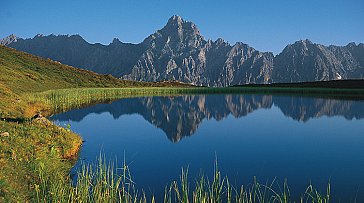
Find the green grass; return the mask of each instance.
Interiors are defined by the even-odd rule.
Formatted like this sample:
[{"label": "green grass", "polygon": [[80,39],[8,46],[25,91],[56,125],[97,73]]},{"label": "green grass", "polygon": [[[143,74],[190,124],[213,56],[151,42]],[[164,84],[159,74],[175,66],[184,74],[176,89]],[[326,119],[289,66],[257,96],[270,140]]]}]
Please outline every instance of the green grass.
[{"label": "green grass", "polygon": [[77,156],[75,157],[82,142],[80,137],[66,129],[56,126],[45,118],[41,118],[30,121],[26,121],[21,123],[13,122],[0,121],[0,133],[4,132],[8,132],[10,136],[0,136],[0,202],[22,202],[25,200],[31,200],[35,194],[34,188],[39,182],[39,172],[37,169],[40,165],[47,169],[47,175],[52,176],[57,179],[65,180],[72,165]]},{"label": "green grass", "polygon": [[193,92],[197,90],[197,88],[172,88],[150,87],[144,88],[138,87],[133,88],[77,88],[71,89],[51,90],[39,93],[31,94],[27,94],[23,96],[33,103],[42,103],[44,107],[49,107],[42,110],[45,115],[49,115],[53,113],[65,111],[72,109],[78,108],[89,105],[94,103],[105,102],[117,99],[123,98],[140,96],[161,95],[175,95],[185,93],[189,93]]},{"label": "green grass", "polygon": [[[163,203],[185,203],[189,202],[193,203],[208,202],[214,203],[225,202],[253,203],[257,202],[261,203],[270,202],[284,203],[293,202],[310,202],[325,203],[330,201],[330,185],[328,185],[327,190],[322,193],[318,191],[310,184],[306,190],[302,192],[301,196],[295,199],[291,196],[289,188],[286,182],[281,185],[274,181],[264,184],[259,183],[255,179],[250,185],[234,187],[229,181],[228,177],[223,177],[216,164],[213,177],[208,177],[202,176],[191,182],[188,176],[188,169],[182,169],[179,180],[174,181],[165,187]],[[37,196],[36,201],[41,202],[123,202],[127,203],[132,202],[155,202],[154,196],[148,198],[146,194],[142,191],[137,191],[136,184],[132,178],[128,165],[124,162],[120,168],[115,162],[107,162],[100,156],[98,163],[91,165],[84,164],[78,173],[78,178],[77,182],[74,186],[69,183],[62,180],[55,180],[51,177],[40,176],[42,184],[36,188],[37,192]]]}]

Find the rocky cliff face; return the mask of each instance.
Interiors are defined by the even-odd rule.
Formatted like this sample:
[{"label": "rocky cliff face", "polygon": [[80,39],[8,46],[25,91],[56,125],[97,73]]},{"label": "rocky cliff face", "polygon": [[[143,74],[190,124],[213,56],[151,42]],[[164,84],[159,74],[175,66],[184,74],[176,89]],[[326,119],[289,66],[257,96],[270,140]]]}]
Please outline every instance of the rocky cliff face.
[{"label": "rocky cliff face", "polygon": [[11,35],[9,35],[9,36],[2,39],[0,39],[0,45],[6,46],[12,43],[17,42],[18,38],[18,37],[13,34]]},{"label": "rocky cliff face", "polygon": [[343,47],[330,45],[329,47],[318,44],[315,44],[308,40],[302,40],[290,45],[289,45],[278,55],[274,58],[274,69],[272,77],[275,82],[296,82],[321,81],[343,79],[354,79],[363,78],[364,64],[363,65],[364,49],[363,44],[355,45],[355,43],[351,43]]},{"label": "rocky cliff face", "polygon": [[104,74],[111,74],[118,78],[142,81],[152,81],[175,80],[196,85],[213,86],[225,86],[247,84],[265,84],[269,83],[313,81],[356,78],[364,78],[364,45],[351,43],[344,47],[336,46],[325,46],[313,43],[308,40],[300,41],[286,47],[280,54],[275,57],[269,52],[261,52],[241,42],[231,45],[220,38],[215,41],[204,39],[196,25],[177,16],[172,16],[164,27],[148,37],[140,44],[123,43],[116,39],[108,45],[90,44],[78,35],[52,35],[46,36],[38,35],[31,39],[21,39],[11,35],[0,42],[5,45],[46,58],[52,59],[66,64]]},{"label": "rocky cliff face", "polygon": [[273,63],[273,54],[259,52],[245,44],[241,43],[237,43],[233,46],[220,39],[215,41],[205,40],[195,24],[185,21],[180,16],[173,16],[168,22],[165,27],[148,37],[142,44],[148,48],[142,55],[132,69],[131,73],[121,77],[125,79],[148,81],[176,80],[197,85],[218,86],[226,86],[235,84],[258,83],[268,83],[269,81]]},{"label": "rocky cliff face", "polygon": [[342,47],[338,46],[334,46],[332,45],[328,47],[331,53],[335,56],[336,60],[340,63],[344,70],[345,70],[346,78],[363,78],[364,76],[364,44],[360,43],[361,44],[357,45],[354,43],[350,43],[346,46]]}]

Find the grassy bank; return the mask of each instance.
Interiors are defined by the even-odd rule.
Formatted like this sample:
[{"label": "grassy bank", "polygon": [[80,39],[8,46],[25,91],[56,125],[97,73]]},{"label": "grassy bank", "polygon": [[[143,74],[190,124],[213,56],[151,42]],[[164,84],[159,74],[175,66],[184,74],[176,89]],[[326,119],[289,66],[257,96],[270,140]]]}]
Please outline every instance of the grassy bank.
[{"label": "grassy bank", "polygon": [[147,203],[145,202],[185,203],[189,202],[194,203],[209,202],[213,203],[226,202],[253,203],[257,202],[261,203],[268,202],[286,203],[291,202],[310,202],[325,203],[330,201],[330,184],[325,191],[317,191],[311,184],[297,197],[292,197],[287,183],[279,184],[274,181],[268,184],[262,184],[254,180],[250,185],[234,187],[230,182],[228,178],[223,176],[219,170],[216,163],[213,177],[200,176],[192,182],[188,175],[188,169],[183,169],[178,180],[172,182],[165,187],[164,197],[156,201],[152,195],[137,190],[128,167],[124,162],[120,167],[114,162],[107,162],[101,156],[97,164],[91,165],[83,165],[82,169],[78,172],[78,179],[75,185],[63,180],[55,180],[50,177],[41,177],[41,182],[45,183],[37,188],[37,202],[126,202],[124,203],[134,202]]},{"label": "grassy bank", "polygon": [[46,119],[41,118],[21,123],[13,122],[0,121],[0,143],[0,202],[24,202],[24,200],[31,201],[34,196],[35,189],[40,181],[38,168],[42,167],[47,169],[47,173],[57,179],[65,179],[73,162],[72,160],[77,158],[76,156],[82,141],[80,137],[66,129],[54,125]]},{"label": "grassy bank", "polygon": [[314,88],[308,88],[270,87],[249,87],[234,87],[218,88],[196,87],[136,87],[132,88],[128,87],[120,88],[81,88],[65,89],[51,90],[38,93],[26,94],[23,96],[29,101],[34,104],[41,104],[42,110],[45,115],[49,115],[58,112],[66,111],[71,109],[83,107],[94,103],[111,101],[116,99],[140,96],[164,96],[162,95],[173,96],[187,94],[273,94],[311,96],[315,97],[316,96],[341,99],[340,98],[364,99],[364,89]]}]

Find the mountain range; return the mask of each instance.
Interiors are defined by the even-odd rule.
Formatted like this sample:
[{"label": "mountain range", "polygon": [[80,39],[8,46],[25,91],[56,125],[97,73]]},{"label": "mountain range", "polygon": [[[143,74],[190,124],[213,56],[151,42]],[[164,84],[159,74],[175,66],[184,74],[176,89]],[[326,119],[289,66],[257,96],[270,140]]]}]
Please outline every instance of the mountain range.
[{"label": "mountain range", "polygon": [[220,87],[225,86],[248,84],[263,84],[335,80],[342,79],[364,79],[364,44],[349,43],[345,46],[326,46],[313,43],[308,40],[301,40],[286,46],[282,52],[275,56],[270,52],[261,52],[244,43],[238,42],[232,45],[220,38],[215,41],[204,39],[196,25],[175,15],[170,18],[165,26],[138,44],[124,43],[115,38],[109,45],[91,44],[78,35],[38,35],[30,39],[24,39],[11,35],[1,40],[0,44],[39,56],[57,61],[69,65],[103,74],[110,74],[121,79],[152,82],[157,81],[174,80],[195,85]]}]

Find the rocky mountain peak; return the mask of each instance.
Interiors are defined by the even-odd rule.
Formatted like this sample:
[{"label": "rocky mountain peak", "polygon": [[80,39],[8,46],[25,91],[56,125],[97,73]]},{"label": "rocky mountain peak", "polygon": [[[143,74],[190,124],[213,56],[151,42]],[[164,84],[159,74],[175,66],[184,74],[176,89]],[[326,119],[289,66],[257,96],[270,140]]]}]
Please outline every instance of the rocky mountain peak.
[{"label": "rocky mountain peak", "polygon": [[301,48],[308,48],[309,46],[314,45],[309,39],[304,39],[306,40],[302,40],[296,41],[293,45],[293,47],[298,48],[298,47]]},{"label": "rocky mountain peak", "polygon": [[68,37],[70,39],[72,39],[78,41],[85,41],[82,36],[78,35],[80,34],[74,34],[76,35],[65,36]]},{"label": "rocky mountain peak", "polygon": [[351,42],[346,45],[348,47],[356,47],[357,46],[355,42]]},{"label": "rocky mountain peak", "polygon": [[295,42],[295,43],[287,45],[284,49],[281,54],[284,53],[289,53],[293,51],[293,52],[303,54],[301,55],[306,55],[309,50],[310,52],[310,48],[311,50],[315,44],[310,41],[309,39],[304,39],[306,40],[300,40]]},{"label": "rocky mountain peak", "polygon": [[44,35],[42,34],[38,34],[33,37],[36,38],[44,37]]},{"label": "rocky mountain peak", "polygon": [[5,37],[11,40],[16,40],[19,38],[14,34],[12,34],[7,37]]},{"label": "rocky mountain peak", "polygon": [[168,21],[166,25],[162,28],[161,33],[164,33],[173,36],[173,34],[175,34],[181,39],[188,36],[197,36],[195,35],[202,37],[198,28],[195,24],[189,21],[186,21],[179,16],[175,15],[168,20]]},{"label": "rocky mountain peak", "polygon": [[223,45],[228,44],[224,39],[220,38],[218,38],[215,42],[216,45]]},{"label": "rocky mountain peak", "polygon": [[169,19],[167,25],[170,24],[175,24],[180,25],[185,22],[181,17],[177,15],[174,15],[170,18]]},{"label": "rocky mountain peak", "polygon": [[175,15],[170,18],[165,26],[161,29],[157,31],[144,40],[142,44],[153,49],[157,49],[164,53],[182,52],[182,50],[189,49],[194,49],[204,44],[205,42],[203,38],[200,34],[200,32],[195,24],[189,21],[184,20],[179,16]]},{"label": "rocky mountain peak", "polygon": [[16,35],[12,34],[2,39],[0,39],[0,45],[2,45],[6,46],[14,42],[17,42],[18,38]]},{"label": "rocky mountain peak", "polygon": [[300,40],[295,43],[306,45],[311,44],[314,44],[308,39],[303,39],[305,40]]},{"label": "rocky mountain peak", "polygon": [[122,43],[118,38],[114,38],[112,42],[109,44],[121,44]]},{"label": "rocky mountain peak", "polygon": [[236,42],[234,46],[237,47],[243,47],[250,48],[250,46],[249,45],[242,42]]}]

